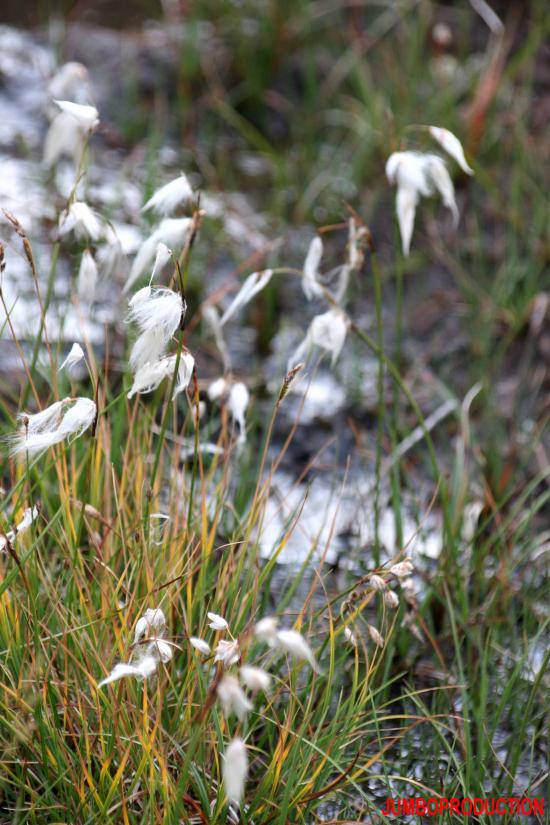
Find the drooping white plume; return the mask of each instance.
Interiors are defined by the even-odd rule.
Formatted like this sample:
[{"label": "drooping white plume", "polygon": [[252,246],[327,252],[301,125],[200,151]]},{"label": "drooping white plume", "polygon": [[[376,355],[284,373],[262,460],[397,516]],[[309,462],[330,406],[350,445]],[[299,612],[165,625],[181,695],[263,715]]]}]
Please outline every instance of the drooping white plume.
[{"label": "drooping white plume", "polygon": [[227,322],[238,310],[244,306],[270,282],[273,272],[269,269],[261,272],[256,272],[247,277],[241,288],[229,306],[224,313],[220,321],[220,326],[224,326]]},{"label": "drooping white plume", "polygon": [[310,351],[314,346],[318,347],[331,354],[331,362],[333,366],[342,349],[348,331],[349,321],[345,313],[337,308],[333,308],[322,314],[315,316],[312,320],[304,339],[290,359],[288,365],[289,369],[301,361]]},{"label": "drooping white plume", "polygon": [[310,243],[304,264],[302,282],[302,287],[307,300],[311,300],[312,298],[322,296],[323,292],[321,287],[318,281],[319,267],[323,252],[323,244],[320,236],[316,236]]},{"label": "drooping white plume", "polygon": [[59,233],[60,237],[72,232],[78,240],[86,240],[97,241],[100,237],[102,233],[102,227],[99,219],[97,215],[86,203],[79,201],[74,201],[71,205],[68,210],[63,213],[59,222]]},{"label": "drooping white plume", "polygon": [[454,187],[444,161],[437,155],[405,151],[393,153],[386,162],[386,173],[389,183],[397,185],[396,209],[402,241],[403,255],[408,256],[413,231],[416,207],[420,197],[429,197],[438,192],[447,208],[452,212],[454,225],[458,225],[459,215],[454,192]]},{"label": "drooping white plume", "polygon": [[430,126],[429,131],[432,136],[450,157],[454,159],[465,173],[469,175],[473,175],[474,171],[468,164],[466,160],[463,147],[459,139],[450,131],[442,127]]},{"label": "drooping white plume", "polygon": [[45,410],[34,415],[21,414],[17,416],[20,425],[18,433],[8,439],[11,444],[11,455],[25,453],[31,456],[38,455],[52,446],[65,440],[78,437],[93,424],[97,415],[97,408],[95,402],[90,399],[80,397],[78,398],[67,398],[53,404]]},{"label": "drooping white plume", "polygon": [[226,749],[223,759],[222,771],[223,773],[223,781],[227,798],[232,803],[240,806],[243,800],[246,779],[248,772],[248,763],[247,750],[243,740],[237,736],[230,743]]},{"label": "drooping white plume", "polygon": [[128,279],[122,292],[127,293],[131,287],[147,270],[154,261],[158,244],[163,243],[173,250],[181,250],[185,243],[192,224],[192,218],[165,218],[151,236],[143,242],[133,262]]},{"label": "drooping white plume", "polygon": [[172,213],[178,206],[183,205],[188,202],[193,198],[193,191],[186,175],[182,173],[179,177],[173,180],[156,190],[152,196],[142,208],[142,211],[153,209],[157,214],[166,216]]}]

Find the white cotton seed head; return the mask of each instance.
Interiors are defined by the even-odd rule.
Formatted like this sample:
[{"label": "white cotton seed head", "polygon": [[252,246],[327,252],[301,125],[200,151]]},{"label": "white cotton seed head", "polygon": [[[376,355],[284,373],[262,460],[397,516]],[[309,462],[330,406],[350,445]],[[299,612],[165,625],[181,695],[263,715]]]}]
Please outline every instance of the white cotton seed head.
[{"label": "white cotton seed head", "polygon": [[10,455],[15,456],[25,453],[30,457],[34,457],[38,456],[54,445],[59,443],[64,440],[64,436],[57,431],[39,433],[26,436],[24,433],[20,433],[10,439],[11,444]]},{"label": "white cotton seed head", "polygon": [[322,296],[323,290],[318,282],[319,266],[323,252],[323,246],[322,239],[317,235],[310,243],[304,264],[302,282],[302,287],[307,300],[311,300],[312,298]]},{"label": "white cotton seed head", "polygon": [[208,397],[210,401],[214,402],[218,401],[226,396],[228,389],[228,383],[225,378],[221,377],[214,381],[208,386],[207,393]]},{"label": "white cotton seed head", "polygon": [[210,655],[211,651],[210,647],[207,642],[200,638],[196,637],[190,637],[189,641],[193,648],[194,648],[204,655]]},{"label": "white cotton seed head", "polygon": [[246,747],[242,739],[237,737],[232,740],[226,749],[223,759],[222,771],[225,794],[229,801],[237,805],[241,805],[244,795],[245,783],[248,771],[248,760]]},{"label": "white cotton seed head", "polygon": [[186,306],[180,294],[166,288],[152,288],[148,295],[143,294],[138,301],[130,302],[127,321],[135,323],[142,332],[153,329],[157,329],[170,338],[179,327],[185,312]]},{"label": "white cotton seed head", "polygon": [[77,343],[73,343],[71,349],[59,368],[58,372],[66,368],[69,371],[76,365],[85,359],[85,355],[83,350],[81,346]]},{"label": "white cotton seed head", "polygon": [[102,233],[102,229],[100,221],[98,217],[85,202],[75,201],[61,217],[59,224],[59,235],[63,236],[73,231],[76,238],[80,240],[86,240],[97,241],[100,237]]},{"label": "white cotton seed head", "polygon": [[309,333],[312,344],[325,350],[331,354],[331,363],[334,365],[342,349],[347,334],[348,326],[347,316],[339,310],[332,309],[327,312],[314,317],[311,323]]},{"label": "white cotton seed head", "polygon": [[152,196],[142,208],[142,211],[153,209],[158,215],[168,215],[175,211],[176,208],[189,202],[193,197],[193,191],[189,182],[185,174],[181,174],[179,177],[173,180],[156,190]]},{"label": "white cotton seed head", "polygon": [[427,173],[432,184],[441,196],[444,204],[452,213],[454,226],[457,227],[459,220],[459,213],[455,198],[454,187],[448,171],[444,161],[438,155],[429,155],[427,163]]},{"label": "white cotton seed head", "polygon": [[386,166],[386,174],[390,183],[397,184],[396,209],[400,230],[404,255],[408,255],[413,231],[416,207],[420,197],[427,197],[439,192],[445,206],[451,210],[455,227],[458,222],[459,215],[452,182],[444,162],[438,155],[407,151],[394,153],[389,157]]},{"label": "white cotton seed head", "polygon": [[173,250],[179,250],[183,248],[192,226],[192,218],[165,218],[151,236],[143,242],[134,260],[126,283],[122,292],[127,293],[131,287],[149,268],[154,261],[159,243],[163,243]]},{"label": "white cotton seed head", "polygon": [[303,341],[291,357],[288,364],[288,370],[298,363],[316,346],[331,354],[331,362],[333,366],[340,353],[346,338],[349,323],[346,314],[338,309],[332,309],[327,312],[316,316],[312,320]]},{"label": "white cotton seed head", "polygon": [[162,357],[159,361],[152,363],[147,363],[136,371],[131,389],[126,396],[130,399],[136,394],[146,394],[155,390],[164,379],[172,376],[176,365],[177,355]]},{"label": "white cotton seed head", "polygon": [[254,693],[259,691],[268,692],[271,686],[271,677],[266,671],[258,667],[243,665],[239,671],[241,681],[246,688]]},{"label": "white cotton seed head", "polygon": [[79,161],[83,146],[83,135],[81,127],[73,117],[61,111],[53,120],[46,134],[43,152],[43,161],[46,167],[53,167],[60,158],[67,157],[76,165]]},{"label": "white cotton seed head", "polygon": [[448,155],[454,159],[465,173],[469,175],[473,175],[474,171],[468,164],[465,157],[464,150],[460,141],[452,132],[444,128],[434,126],[430,126],[429,131],[432,137],[435,139]]},{"label": "white cotton seed head", "polygon": [[355,219],[350,216],[348,227],[347,263],[350,271],[358,271],[362,265],[364,257],[363,251],[361,247],[361,241],[367,236],[368,232],[365,226],[358,227]]},{"label": "white cotton seed head", "polygon": [[220,321],[220,326],[224,326],[227,322],[237,311],[250,302],[253,297],[266,287],[272,276],[272,270],[268,269],[261,272],[257,272],[253,273],[246,279],[238,293],[227,309],[224,313]]},{"label": "white cotton seed head", "polygon": [[423,196],[429,196],[431,193],[431,187],[427,178],[426,171],[426,159],[428,156],[421,153],[410,151],[393,153],[388,159],[386,166],[386,175],[390,183],[396,185],[401,188],[407,188]]},{"label": "white cotton seed head", "polygon": [[250,397],[248,390],[245,384],[241,382],[234,383],[230,390],[227,405],[230,415],[237,424],[239,428],[239,442],[243,443],[246,438],[246,425],[245,414],[249,403]]},{"label": "white cotton seed head", "polygon": [[14,531],[16,535],[26,531],[37,517],[39,512],[38,508],[36,506],[34,507],[25,509],[23,516],[19,523],[15,527]]},{"label": "white cotton seed head", "polygon": [[89,74],[87,68],[81,63],[74,61],[69,61],[58,68],[55,74],[51,79],[48,85],[48,93],[51,99],[71,99],[78,103],[87,103],[90,94],[89,81]]},{"label": "white cotton seed head", "polygon": [[157,670],[158,661],[154,656],[146,655],[139,659],[135,664],[119,663],[114,666],[110,674],[98,684],[99,688],[125,677],[133,677],[139,679],[144,679],[150,677]]},{"label": "white cotton seed head", "polygon": [[17,417],[23,429],[30,434],[42,433],[56,428],[60,420],[66,400],[61,401],[55,402],[44,410],[36,414],[20,413]]},{"label": "white cotton seed head", "polygon": [[252,709],[252,705],[241,687],[236,677],[226,673],[220,681],[216,690],[225,717],[228,718],[233,714],[241,721],[243,721],[247,713]]},{"label": "white cotton seed head", "polygon": [[17,416],[20,423],[19,433],[9,439],[12,443],[11,454],[16,455],[26,452],[31,456],[39,455],[50,447],[70,437],[79,437],[94,421],[97,414],[97,409],[95,404],[92,400],[84,398],[68,398],[52,405],[42,412],[32,416],[24,414]]},{"label": "white cotton seed head", "polygon": [[468,503],[463,509],[462,518],[462,526],[461,537],[465,543],[470,544],[475,538],[478,528],[479,518],[485,506],[483,500],[477,500]]},{"label": "white cotton seed head", "polygon": [[171,644],[165,640],[160,638],[155,639],[151,639],[146,647],[146,655],[155,657],[159,661],[165,664],[171,660],[173,656],[173,648]]},{"label": "white cotton seed head", "polygon": [[27,531],[35,519],[37,518],[39,511],[37,507],[25,509],[23,516],[20,521],[16,524],[14,528],[3,535],[0,535],[0,552],[4,552],[6,547],[8,544],[13,545],[16,541],[19,535]]},{"label": "white cotton seed head", "polygon": [[224,667],[229,667],[239,661],[240,657],[240,648],[237,640],[220,640],[216,646],[214,662],[222,662]]},{"label": "white cotton seed head", "polygon": [[187,389],[191,381],[193,374],[195,362],[194,357],[188,352],[182,352],[179,361],[177,382],[173,396],[173,400],[181,392]]},{"label": "white cotton seed head", "polygon": [[151,297],[153,290],[152,286],[146,286],[136,291],[136,292],[129,301],[128,306],[131,308],[143,302],[148,301]]},{"label": "white cotton seed head", "polygon": [[227,630],[229,626],[226,620],[222,616],[212,612],[208,612],[207,615],[210,620],[209,627],[216,631],[222,631]]},{"label": "white cotton seed head", "polygon": [[[128,271],[128,260],[122,244],[116,236],[104,244],[99,248],[96,254],[96,259],[101,277],[106,280],[123,275]],[[108,225],[105,232],[109,233]]]},{"label": "white cotton seed head", "polygon": [[157,637],[161,637],[164,633],[166,629],[166,619],[164,613],[161,608],[148,608],[136,624],[134,639],[134,644],[140,641],[144,636],[147,638],[151,636]]},{"label": "white cotton seed head", "polygon": [[99,123],[99,114],[96,108],[89,105],[85,105],[64,100],[54,100],[54,102],[59,108],[63,112],[69,115],[75,119],[84,132],[89,132],[96,128]]},{"label": "white cotton seed head", "polygon": [[272,647],[276,646],[277,640],[278,619],[275,617],[265,617],[255,624],[254,629],[254,635],[257,640],[265,643]]},{"label": "white cotton seed head", "polygon": [[80,435],[92,425],[97,415],[97,408],[95,402],[90,399],[81,397],[76,399],[75,403],[70,407],[63,417],[58,428],[63,437],[68,437],[72,436],[77,437]]},{"label": "white cotton seed head", "polygon": [[98,275],[98,271],[96,263],[90,250],[86,249],[82,255],[78,276],[77,285],[77,292],[80,299],[89,303],[92,303],[95,297]]},{"label": "white cotton seed head", "polygon": [[277,646],[297,659],[307,661],[316,672],[320,673],[321,671],[311,648],[305,639],[298,631],[292,630],[283,630],[278,632],[276,636]]},{"label": "white cotton seed head", "polygon": [[165,265],[172,260],[172,252],[165,243],[160,242],[157,245],[155,260],[151,276],[151,281],[153,281],[156,274],[161,272]]},{"label": "white cotton seed head", "polygon": [[129,359],[129,363],[133,372],[136,372],[148,364],[154,364],[160,360],[164,355],[171,336],[164,331],[157,328],[152,328],[139,335],[132,347]]}]

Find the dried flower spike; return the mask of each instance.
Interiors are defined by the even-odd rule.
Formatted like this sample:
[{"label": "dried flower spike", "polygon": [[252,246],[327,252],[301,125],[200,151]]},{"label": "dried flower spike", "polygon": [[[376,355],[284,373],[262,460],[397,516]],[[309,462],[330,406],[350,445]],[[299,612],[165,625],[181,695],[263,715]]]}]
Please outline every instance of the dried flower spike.
[{"label": "dried flower spike", "polygon": [[384,640],[382,636],[377,629],[377,628],[372,625],[368,625],[368,631],[371,638],[376,645],[381,648],[384,646]]},{"label": "dried flower spike", "polygon": [[396,593],[391,590],[387,590],[384,594],[384,601],[387,606],[392,609],[396,609],[399,605],[399,599]]},{"label": "dried flower spike", "polygon": [[299,363],[288,371],[286,375],[278,397],[278,405],[282,402],[288,393],[297,377],[300,371],[303,369],[304,365],[303,363]]},{"label": "dried flower spike", "polygon": [[356,647],[357,645],[357,640],[355,635],[352,630],[348,627],[346,626],[344,629],[344,636],[347,642],[349,642],[352,646]]},{"label": "dried flower spike", "polygon": [[399,578],[404,578],[410,575],[414,568],[413,563],[407,559],[402,562],[394,564],[389,568],[389,572]]},{"label": "dried flower spike", "polygon": [[385,580],[380,576],[376,574],[371,574],[368,580],[370,585],[375,591],[380,592],[385,591],[387,586]]}]

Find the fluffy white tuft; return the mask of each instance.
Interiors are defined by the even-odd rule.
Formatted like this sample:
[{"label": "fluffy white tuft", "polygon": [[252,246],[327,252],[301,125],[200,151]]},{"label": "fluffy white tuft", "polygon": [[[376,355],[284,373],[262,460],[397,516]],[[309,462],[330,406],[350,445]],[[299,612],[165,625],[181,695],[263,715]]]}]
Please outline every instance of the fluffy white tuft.
[{"label": "fluffy white tuft", "polygon": [[179,177],[173,180],[156,190],[152,196],[142,208],[142,212],[152,209],[158,214],[165,216],[171,214],[177,207],[190,201],[193,197],[193,191],[186,175],[182,173]]}]

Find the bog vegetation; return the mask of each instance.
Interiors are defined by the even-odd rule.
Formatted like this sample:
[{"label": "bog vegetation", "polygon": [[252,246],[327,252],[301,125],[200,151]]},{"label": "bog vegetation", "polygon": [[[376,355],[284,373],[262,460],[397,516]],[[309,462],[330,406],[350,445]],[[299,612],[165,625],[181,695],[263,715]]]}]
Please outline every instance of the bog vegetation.
[{"label": "bog vegetation", "polygon": [[[385,85],[373,77],[368,46],[357,41],[322,83],[311,42],[295,55],[305,60],[302,122],[288,121],[296,144],[279,155],[234,99],[213,98],[218,117],[271,166],[274,215],[297,169],[308,176],[292,207],[293,231],[315,216],[315,192],[321,219],[306,227],[300,253],[274,238],[221,288],[209,290],[208,247],[221,257],[230,236],[250,228],[226,215],[195,168],[170,175],[153,167],[141,199],[140,240],[129,256],[119,229],[125,213],[115,197],[107,210],[93,201],[94,154],[105,121],[94,96],[94,74],[74,61],[56,67],[49,82],[41,173],[58,211],[45,227],[47,256],[14,210],[3,210],[1,268],[7,280],[15,256],[22,258],[34,282],[36,315],[32,340],[17,333],[13,303],[2,288],[2,336],[16,348],[20,381],[4,379],[0,571],[0,804],[3,823],[289,823],[386,821],[379,802],[389,796],[544,796],[548,681],[548,532],[541,526],[548,507],[548,461],[542,437],[549,410],[542,399],[548,379],[542,358],[549,303],[541,278],[549,257],[536,130],[525,151],[530,116],[521,98],[510,133],[503,120],[513,83],[525,90],[545,28],[542,6],[532,5],[529,31],[520,43],[483,2],[466,19],[489,31],[483,65],[447,50],[454,28],[404,16],[389,2],[372,24],[373,50],[388,61],[387,31],[408,43],[400,66],[390,63]],[[276,501],[276,473],[305,436],[299,420],[320,374],[359,373],[361,361],[373,363],[371,416],[363,439],[351,412],[346,421],[367,469],[361,506],[366,528],[348,537],[348,551],[336,566],[332,553],[337,517],[318,513],[318,533],[305,535],[300,559],[288,559],[310,491],[307,484],[289,511]],[[454,276],[453,299],[466,322],[457,376],[427,368],[433,353],[415,355],[406,295],[434,265]],[[287,342],[275,377],[263,383],[252,362],[245,372],[233,348],[258,306],[263,308],[257,361],[284,330],[285,298],[302,304],[300,336]],[[100,345],[90,340],[85,322],[98,316],[97,293],[107,282],[118,319]],[[50,329],[49,308],[65,287],[83,334],[73,340]],[[323,144],[321,159],[307,125],[323,89],[334,107],[322,111],[343,141]],[[497,409],[506,364],[518,399],[506,423]],[[349,190],[323,197],[325,165],[343,187],[337,168],[348,162]],[[420,43],[431,42],[429,102],[419,105],[426,90],[411,88],[426,59]],[[282,29],[264,22],[257,49],[276,55]],[[419,477],[429,491],[410,530],[409,500]],[[247,80],[250,106],[267,80],[257,60]],[[385,197],[395,213],[395,231],[378,221],[376,205]],[[305,4],[297,4],[292,22],[318,26]],[[418,540],[429,522],[433,550],[423,555]],[[71,282],[60,287],[60,260],[73,265]],[[239,12],[219,7],[220,29]],[[346,480],[335,474],[334,501],[339,502]],[[241,31],[243,50],[232,69],[238,75],[249,41]],[[151,157],[159,150],[158,124],[153,125]],[[377,193],[361,200],[359,183]],[[273,507],[282,514],[273,532]]]}]

